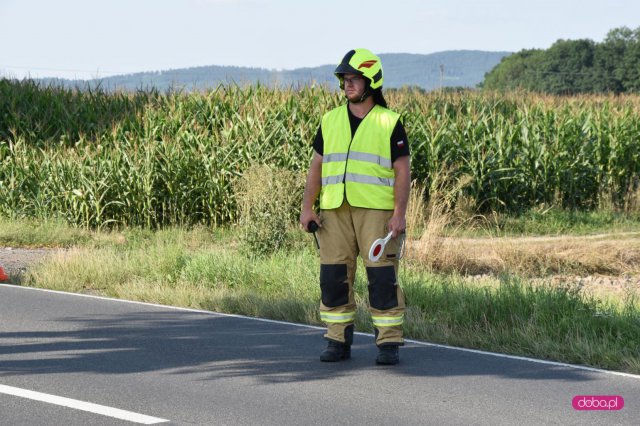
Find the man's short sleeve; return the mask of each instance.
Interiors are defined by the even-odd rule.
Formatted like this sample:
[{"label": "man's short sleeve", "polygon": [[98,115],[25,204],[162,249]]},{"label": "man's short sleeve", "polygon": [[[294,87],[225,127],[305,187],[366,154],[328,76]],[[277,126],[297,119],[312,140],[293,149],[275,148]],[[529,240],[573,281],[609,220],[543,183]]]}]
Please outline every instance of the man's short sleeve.
[{"label": "man's short sleeve", "polygon": [[405,129],[400,120],[398,120],[396,125],[392,133],[391,138],[391,159],[393,163],[397,158],[410,155],[409,145]]},{"label": "man's short sleeve", "polygon": [[314,150],[320,155],[323,155],[323,147],[324,143],[323,139],[321,126],[319,126],[319,127],[314,140],[313,145]]}]

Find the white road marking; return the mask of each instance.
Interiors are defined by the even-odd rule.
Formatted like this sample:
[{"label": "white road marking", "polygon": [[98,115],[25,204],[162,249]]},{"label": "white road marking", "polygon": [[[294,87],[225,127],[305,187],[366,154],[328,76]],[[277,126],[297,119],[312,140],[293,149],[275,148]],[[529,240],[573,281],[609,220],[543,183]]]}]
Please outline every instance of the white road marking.
[{"label": "white road marking", "polygon": [[0,384],[0,393],[34,400],[75,409],[89,412],[136,423],[143,424],[154,424],[168,422],[169,420],[154,417],[106,406],[63,397]]},{"label": "white road marking", "polygon": [[[7,287],[38,291],[53,293],[63,295],[91,298],[108,301],[142,305],[165,309],[197,313],[216,316],[220,316],[238,318],[270,323],[294,326],[319,330],[326,330],[326,328],[317,326],[287,322],[283,321],[251,317],[234,314],[230,314],[187,308],[136,301],[83,294],[36,288],[19,286],[8,284],[0,284],[0,287]],[[418,345],[478,354],[542,364],[588,371],[625,377],[636,379],[640,379],[640,375],[609,370],[605,370],[587,366],[570,364],[559,362],[505,354],[445,345],[408,339],[404,339],[406,342]],[[357,332],[354,334],[371,337],[375,336],[370,333]]]}]

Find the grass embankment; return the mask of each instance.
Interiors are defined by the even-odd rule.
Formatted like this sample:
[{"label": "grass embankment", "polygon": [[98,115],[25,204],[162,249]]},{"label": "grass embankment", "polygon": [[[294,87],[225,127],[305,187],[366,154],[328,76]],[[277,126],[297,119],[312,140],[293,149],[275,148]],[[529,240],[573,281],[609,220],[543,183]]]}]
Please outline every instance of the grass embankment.
[{"label": "grass embankment", "polygon": [[455,272],[467,275],[475,275],[503,273],[515,273],[529,277],[543,277],[552,274],[559,274],[579,276],[592,275],[623,276],[640,274],[640,232],[621,233],[586,236],[532,237],[507,237],[467,238],[431,237],[409,242],[409,248],[417,261],[441,272]]},{"label": "grass embankment", "polygon": [[[93,233],[55,225],[58,234],[38,237],[49,246],[56,246],[56,238],[69,249],[57,252],[47,261],[30,269],[22,279],[25,285],[196,308],[312,324],[320,324],[317,312],[319,296],[317,257],[309,236],[298,233],[292,249],[279,252],[270,257],[246,257],[239,248],[234,231],[199,228],[191,230],[172,229],[154,232],[130,230],[119,233]],[[471,280],[455,273],[439,273],[437,269],[418,261],[410,252],[407,261],[401,269],[400,278],[409,302],[405,324],[406,335],[413,338],[454,345],[556,360],[636,373],[640,373],[640,305],[631,292],[616,301],[596,298],[581,292],[576,287],[534,283],[527,279],[506,273],[479,280]],[[366,307],[366,279],[360,266],[356,282],[358,310],[356,328],[362,331],[371,331],[372,327]],[[1,223],[0,244],[7,244],[7,226]],[[38,245],[35,232],[29,245]],[[34,223],[13,226],[35,228]]]},{"label": "grass embankment", "polygon": [[502,214],[494,212],[488,215],[474,216],[473,212],[463,213],[464,217],[458,219],[460,226],[451,226],[444,230],[444,235],[455,237],[513,237],[536,236],[589,236],[601,234],[617,234],[629,232],[640,232],[640,211],[622,214],[610,209],[604,209],[589,211],[564,210],[555,207],[530,209],[519,215]]}]

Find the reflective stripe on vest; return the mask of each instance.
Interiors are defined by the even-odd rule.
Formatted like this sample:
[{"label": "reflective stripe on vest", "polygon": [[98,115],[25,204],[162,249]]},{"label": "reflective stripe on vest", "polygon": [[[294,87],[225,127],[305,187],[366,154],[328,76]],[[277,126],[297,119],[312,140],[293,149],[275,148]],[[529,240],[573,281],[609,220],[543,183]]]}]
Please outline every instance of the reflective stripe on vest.
[{"label": "reflective stripe on vest", "polygon": [[342,183],[344,179],[347,182],[354,182],[367,184],[374,185],[389,186],[393,187],[394,185],[395,179],[391,178],[379,178],[371,176],[355,174],[353,173],[347,173],[344,175],[338,175],[323,177],[321,180],[323,186],[337,184]]},{"label": "reflective stripe on vest", "polygon": [[347,154],[345,153],[334,153],[332,154],[324,155],[323,158],[323,163],[338,162],[342,162],[347,160]]},{"label": "reflective stripe on vest", "polygon": [[337,153],[325,155],[323,157],[323,163],[343,162],[347,160],[347,158],[354,160],[373,163],[388,168],[392,168],[392,163],[390,159],[384,158],[378,155],[362,152],[358,152],[350,151],[349,154],[343,153]]},{"label": "reflective stripe on vest", "polygon": [[330,185],[338,184],[342,183],[344,179],[344,175],[340,174],[341,175],[337,175],[324,177],[321,180],[323,186]]},{"label": "reflective stripe on vest", "polygon": [[394,210],[394,190],[395,174],[392,163],[390,141],[391,135],[399,118],[398,114],[376,104],[359,125],[352,140],[347,105],[345,105],[328,112],[323,118],[321,126],[324,143],[322,170],[320,204],[321,209],[336,209],[343,203],[345,194],[348,202],[351,206],[386,210]]},{"label": "reflective stripe on vest", "polygon": [[350,151],[348,158],[352,160],[355,160],[377,164],[383,167],[392,168],[392,163],[390,159],[384,158],[378,155],[367,153]]},{"label": "reflective stripe on vest", "polygon": [[350,173],[345,173],[345,182],[354,182],[374,185],[389,186],[393,187],[394,185],[395,179],[391,178],[381,178],[377,177],[358,174]]}]

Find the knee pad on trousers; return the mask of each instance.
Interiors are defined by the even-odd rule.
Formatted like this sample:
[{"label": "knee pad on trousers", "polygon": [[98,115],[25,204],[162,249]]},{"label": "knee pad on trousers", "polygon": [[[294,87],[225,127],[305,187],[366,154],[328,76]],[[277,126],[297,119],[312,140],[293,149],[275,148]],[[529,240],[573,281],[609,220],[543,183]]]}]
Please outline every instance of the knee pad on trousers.
[{"label": "knee pad on trousers", "polygon": [[349,302],[349,289],[347,279],[347,264],[321,264],[320,273],[321,298],[324,305],[328,307],[335,307],[345,305]]},{"label": "knee pad on trousers", "polygon": [[393,266],[385,266],[381,267],[366,267],[369,283],[368,287],[369,291],[369,301],[371,307],[380,310],[386,310],[394,308],[398,306],[395,270]]}]

